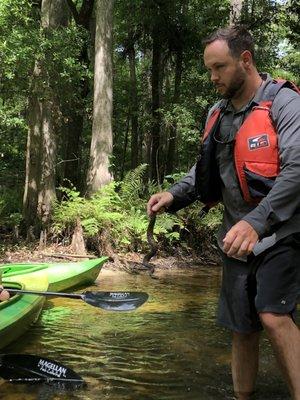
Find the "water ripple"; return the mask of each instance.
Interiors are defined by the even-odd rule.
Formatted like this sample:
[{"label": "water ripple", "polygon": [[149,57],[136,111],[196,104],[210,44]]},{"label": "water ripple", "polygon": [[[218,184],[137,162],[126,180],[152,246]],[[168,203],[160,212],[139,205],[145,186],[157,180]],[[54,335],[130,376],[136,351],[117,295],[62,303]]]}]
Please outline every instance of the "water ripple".
[{"label": "water ripple", "polygon": [[[73,369],[85,379],[88,385],[86,389],[73,392],[64,392],[45,387],[19,387],[5,383],[0,386],[0,399],[11,400],[35,399],[42,400],[97,400],[101,399],[112,400],[222,400],[231,398],[230,349],[230,333],[215,327],[215,316],[220,275],[219,269],[200,269],[195,272],[166,277],[154,282],[146,276],[114,275],[105,277],[100,282],[101,290],[123,290],[127,288],[149,292],[150,300],[135,312],[123,313],[108,312],[87,305],[82,301],[58,298],[47,302],[40,319],[22,339],[7,348],[7,352],[23,352],[42,355],[58,361]],[[278,372],[269,366],[271,349],[263,343],[266,348],[262,364],[262,379],[259,383],[259,400],[284,400],[288,398],[286,388],[279,378]]]}]

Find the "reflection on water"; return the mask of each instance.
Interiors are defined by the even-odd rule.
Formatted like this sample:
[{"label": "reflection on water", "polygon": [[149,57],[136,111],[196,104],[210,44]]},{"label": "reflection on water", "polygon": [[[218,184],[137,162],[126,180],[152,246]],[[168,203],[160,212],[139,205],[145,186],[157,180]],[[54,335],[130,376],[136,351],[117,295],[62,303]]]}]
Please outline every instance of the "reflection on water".
[{"label": "reflection on water", "polygon": [[[63,392],[45,385],[36,386],[14,385],[0,381],[0,399],[11,400],[35,399],[48,400],[78,399],[83,400],[214,400],[231,398],[230,347],[230,336],[228,332],[215,326],[215,316],[218,288],[220,284],[220,268],[199,268],[193,271],[169,272],[158,280],[154,280],[145,275],[132,275],[102,271],[98,285],[99,290],[147,291],[150,297],[148,302],[134,312],[109,312],[87,305],[83,301],[58,298],[47,302],[40,319],[25,336],[2,352],[26,353],[42,355],[64,364],[80,374],[88,384],[87,388],[72,392]],[[289,398],[284,384],[277,370],[268,342],[264,339],[262,345],[262,356],[257,399],[266,400],[284,400]]]}]

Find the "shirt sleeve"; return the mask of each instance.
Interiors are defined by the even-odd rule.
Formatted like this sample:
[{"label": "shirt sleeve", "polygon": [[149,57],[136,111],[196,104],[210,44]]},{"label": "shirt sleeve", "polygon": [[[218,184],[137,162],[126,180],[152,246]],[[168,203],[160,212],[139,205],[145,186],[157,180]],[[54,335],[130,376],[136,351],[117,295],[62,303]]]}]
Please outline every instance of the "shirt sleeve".
[{"label": "shirt sleeve", "polygon": [[272,188],[266,197],[248,214],[242,219],[249,223],[256,231],[260,237],[264,235],[290,219],[295,214],[300,212],[300,96],[295,92],[286,88],[282,88],[274,100],[272,107],[272,117],[277,130],[280,162],[280,172],[276,179]]},{"label": "shirt sleeve", "polygon": [[172,205],[167,210],[171,212],[175,212],[193,203],[197,198],[195,187],[195,176],[196,164],[190,170],[188,174],[177,183],[172,186],[168,191],[173,195],[174,199]]}]

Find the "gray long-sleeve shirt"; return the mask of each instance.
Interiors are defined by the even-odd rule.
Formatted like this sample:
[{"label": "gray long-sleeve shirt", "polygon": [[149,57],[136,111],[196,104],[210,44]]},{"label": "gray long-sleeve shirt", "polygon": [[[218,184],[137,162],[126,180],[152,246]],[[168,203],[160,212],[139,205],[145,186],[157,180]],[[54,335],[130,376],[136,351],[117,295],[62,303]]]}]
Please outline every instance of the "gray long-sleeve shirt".
[{"label": "gray long-sleeve shirt", "polygon": [[[222,241],[227,231],[236,223],[242,219],[248,222],[256,231],[261,239],[255,247],[254,254],[258,254],[289,234],[300,231],[300,95],[288,88],[282,88],[275,98],[272,105],[271,114],[277,130],[280,161],[280,171],[271,190],[256,207],[245,202],[242,196],[235,169],[234,162],[232,141],[241,125],[253,106],[258,104],[261,100],[265,99],[272,80],[268,74],[262,74],[264,82],[250,102],[240,110],[236,111],[229,101],[224,115],[220,123],[216,153],[216,161],[219,168],[222,185],[222,198],[224,206],[223,220],[218,237],[219,246],[222,246]],[[196,200],[195,187],[195,165],[186,176],[169,190],[175,198],[171,208],[174,211],[182,208]],[[209,115],[220,104],[218,102],[210,111]]]}]

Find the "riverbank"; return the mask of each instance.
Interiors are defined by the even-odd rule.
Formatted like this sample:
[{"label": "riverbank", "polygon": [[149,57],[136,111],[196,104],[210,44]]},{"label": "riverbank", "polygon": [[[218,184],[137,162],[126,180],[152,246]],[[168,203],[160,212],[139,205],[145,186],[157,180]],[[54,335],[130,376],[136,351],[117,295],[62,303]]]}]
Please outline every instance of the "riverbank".
[{"label": "riverbank", "polygon": [[[23,263],[30,262],[34,263],[51,262],[58,262],[79,261],[85,258],[84,254],[74,254],[70,246],[65,246],[53,244],[42,249],[38,246],[23,246],[17,245],[9,246],[0,253],[0,263]],[[172,255],[160,250],[155,257],[150,260],[156,271],[183,270],[191,270],[200,267],[210,267],[220,265],[220,259],[218,253],[214,248],[208,249],[200,255],[192,250],[176,248]],[[111,253],[109,254],[102,254],[110,257],[103,267],[103,270],[116,271],[123,271],[134,274],[143,273],[148,273],[142,264],[143,258],[145,254],[135,252],[127,253]],[[95,258],[97,255],[90,253],[85,256],[88,258]]]}]

